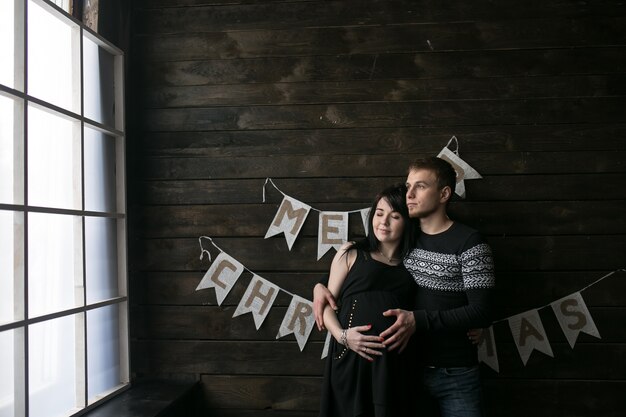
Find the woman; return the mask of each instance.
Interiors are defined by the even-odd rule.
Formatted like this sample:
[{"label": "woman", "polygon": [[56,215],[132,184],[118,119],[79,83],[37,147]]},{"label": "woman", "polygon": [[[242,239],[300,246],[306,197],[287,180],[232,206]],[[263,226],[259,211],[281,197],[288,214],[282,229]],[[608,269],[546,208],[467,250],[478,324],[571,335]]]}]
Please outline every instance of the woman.
[{"label": "woman", "polygon": [[383,190],[374,201],[369,213],[367,238],[358,242],[347,242],[336,254],[331,265],[328,288],[341,305],[336,314],[328,305],[324,311],[324,324],[334,338],[331,342],[323,386],[320,416],[335,417],[378,417],[407,415],[407,409],[412,399],[405,393],[409,384],[411,355],[402,355],[396,351],[386,352],[379,334],[394,322],[394,317],[384,317],[381,313],[392,308],[412,308],[416,286],[401,261],[411,246],[412,226],[405,203],[405,185],[396,185]]}]

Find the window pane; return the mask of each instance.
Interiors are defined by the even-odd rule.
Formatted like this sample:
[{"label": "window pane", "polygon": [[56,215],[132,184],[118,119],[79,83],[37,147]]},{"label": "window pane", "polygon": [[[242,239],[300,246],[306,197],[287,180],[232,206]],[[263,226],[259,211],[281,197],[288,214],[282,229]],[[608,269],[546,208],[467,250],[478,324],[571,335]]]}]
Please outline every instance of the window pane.
[{"label": "window pane", "polygon": [[84,35],[83,40],[84,96],[84,116],[105,125],[111,127],[115,127],[114,74],[114,56],[101,47],[100,47],[88,37]]},{"label": "window pane", "polygon": [[28,146],[28,196],[30,205],[61,208],[76,209],[81,209],[81,168],[79,123],[31,105],[28,109],[28,127],[29,131]]},{"label": "window pane", "polygon": [[117,221],[114,219],[87,217],[85,219],[85,251],[87,298],[87,303],[93,303],[118,296],[118,274],[117,251]]},{"label": "window pane", "polygon": [[29,305],[29,316],[37,316],[83,305],[82,262],[82,230],[80,217],[54,214],[28,213],[28,249],[29,283],[28,287]]},{"label": "window pane", "polygon": [[23,355],[18,352],[23,352],[24,348],[23,338],[24,332],[22,328],[18,329],[0,332],[0,360],[0,370],[2,370],[0,381],[0,417],[16,417],[23,416],[24,404],[24,364]]},{"label": "window pane", "polygon": [[22,102],[11,97],[0,94],[0,203],[15,204],[23,204],[23,119]]},{"label": "window pane", "polygon": [[29,327],[29,397],[30,417],[42,417],[65,416],[76,410],[78,402],[76,393],[78,385],[77,376],[80,369],[76,366],[83,354],[80,350],[83,343],[77,335],[77,329],[80,333],[80,322],[78,314],[35,324]]},{"label": "window pane", "polygon": [[24,318],[23,311],[23,262],[24,258],[23,243],[23,214],[16,212],[0,210],[0,324],[3,324]]},{"label": "window pane", "polygon": [[116,138],[93,129],[85,128],[84,135],[85,187],[85,210],[92,211],[115,212],[116,208]]},{"label": "window pane", "polygon": [[0,83],[13,88],[14,87],[15,67],[15,39],[14,4],[14,0],[1,0],[0,5],[0,55],[3,59],[0,59]]},{"label": "window pane", "polygon": [[78,27],[58,14],[50,13],[47,8],[34,1],[29,1],[28,6],[28,93],[31,95],[66,109],[76,112],[80,112],[80,73],[79,56]]},{"label": "window pane", "polygon": [[88,394],[89,404],[95,401],[122,383],[120,361],[120,327],[119,308],[125,308],[125,302],[123,307],[118,304],[87,311],[87,336],[88,362]]}]

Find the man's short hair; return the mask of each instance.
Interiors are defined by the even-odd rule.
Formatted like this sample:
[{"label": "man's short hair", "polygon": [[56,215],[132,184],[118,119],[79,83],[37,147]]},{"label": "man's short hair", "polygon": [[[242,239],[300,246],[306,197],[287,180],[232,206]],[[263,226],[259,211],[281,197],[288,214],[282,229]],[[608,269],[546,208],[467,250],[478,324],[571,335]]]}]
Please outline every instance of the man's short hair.
[{"label": "man's short hair", "polygon": [[440,190],[447,186],[451,187],[450,188],[453,195],[455,191],[457,174],[452,165],[445,160],[438,157],[431,157],[421,158],[413,161],[408,168],[408,173],[415,170],[420,170],[422,169],[429,170],[435,174],[437,181],[437,185]]}]

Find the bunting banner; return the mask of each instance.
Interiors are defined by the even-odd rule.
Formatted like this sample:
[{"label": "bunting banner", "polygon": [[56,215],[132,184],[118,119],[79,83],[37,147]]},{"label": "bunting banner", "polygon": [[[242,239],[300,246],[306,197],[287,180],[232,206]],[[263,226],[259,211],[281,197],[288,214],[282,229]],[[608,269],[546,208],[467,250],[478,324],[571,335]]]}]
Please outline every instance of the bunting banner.
[{"label": "bunting banner", "polygon": [[313,313],[313,305],[310,301],[298,296],[293,296],[290,304],[279,329],[276,339],[277,339],[289,334],[294,334],[301,351],[302,351],[315,324],[315,319]]},{"label": "bunting banner", "polygon": [[279,287],[253,273],[253,277],[248,287],[234,313],[233,318],[250,312],[252,313],[256,328],[258,330],[268,314],[279,291]]},{"label": "bunting banner", "polygon": [[483,329],[479,342],[478,347],[478,361],[484,363],[495,371],[499,373],[499,365],[494,336],[493,330],[493,326]]},{"label": "bunting banner", "polygon": [[571,348],[574,348],[575,343],[580,332],[586,333],[597,338],[601,338],[598,330],[580,293],[577,292],[573,294],[551,303],[551,306],[563,332]]},{"label": "bunting banner", "polygon": [[347,241],[348,235],[348,212],[321,212],[319,216],[318,237],[317,261],[331,248],[337,250]]},{"label": "bunting banner", "polygon": [[298,235],[311,208],[310,206],[285,195],[281,204],[264,238],[266,239],[283,232],[290,251]]},{"label": "bunting banner", "polygon": [[[454,135],[445,147],[440,152],[437,156],[438,157],[447,161],[452,165],[456,172],[457,176],[455,193],[465,199],[466,193],[464,180],[481,179],[482,177],[478,172],[463,160],[459,157],[459,150],[458,139]],[[456,148],[455,151],[450,150],[449,147],[453,140],[456,144]]]},{"label": "bunting banner", "polygon": [[526,364],[533,350],[537,350],[544,353],[550,357],[554,357],[552,350],[538,312],[538,310],[534,309],[508,318],[509,325],[517,348],[523,363]]}]

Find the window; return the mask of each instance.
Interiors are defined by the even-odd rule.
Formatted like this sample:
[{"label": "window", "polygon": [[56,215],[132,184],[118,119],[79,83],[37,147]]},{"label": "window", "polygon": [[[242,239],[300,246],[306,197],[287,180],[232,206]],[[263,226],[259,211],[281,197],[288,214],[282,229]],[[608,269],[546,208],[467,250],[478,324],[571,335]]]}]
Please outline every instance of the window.
[{"label": "window", "polygon": [[[1,0],[0,5],[0,417],[65,416],[79,413],[128,386],[129,377],[124,152],[123,53],[49,0]],[[62,7],[68,2],[55,1]]]}]

